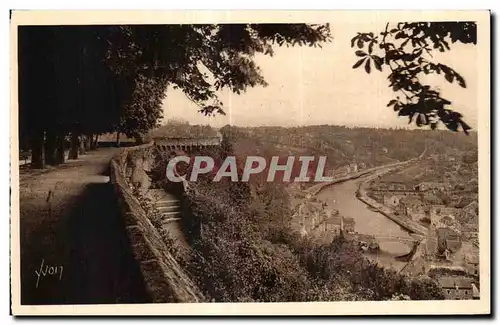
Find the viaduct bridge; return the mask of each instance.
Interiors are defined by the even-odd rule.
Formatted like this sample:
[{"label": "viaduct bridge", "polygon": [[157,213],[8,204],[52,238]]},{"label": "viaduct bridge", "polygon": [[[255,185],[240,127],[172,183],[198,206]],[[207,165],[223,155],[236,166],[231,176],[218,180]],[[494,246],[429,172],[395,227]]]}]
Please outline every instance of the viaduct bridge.
[{"label": "viaduct bridge", "polygon": [[153,138],[154,145],[159,148],[163,150],[174,150],[191,151],[195,149],[212,147],[216,147],[221,145],[222,140],[222,136],[219,132],[219,134],[215,136],[193,137],[159,137]]},{"label": "viaduct bridge", "polygon": [[411,234],[411,237],[389,236],[380,236],[361,234],[356,234],[355,237],[362,243],[368,246],[374,246],[379,247],[379,243],[386,243],[390,242],[403,243],[407,245],[410,249],[408,253],[400,256],[396,256],[395,259],[400,261],[407,262],[411,260],[417,251],[418,248],[425,238],[426,237],[416,234]]}]

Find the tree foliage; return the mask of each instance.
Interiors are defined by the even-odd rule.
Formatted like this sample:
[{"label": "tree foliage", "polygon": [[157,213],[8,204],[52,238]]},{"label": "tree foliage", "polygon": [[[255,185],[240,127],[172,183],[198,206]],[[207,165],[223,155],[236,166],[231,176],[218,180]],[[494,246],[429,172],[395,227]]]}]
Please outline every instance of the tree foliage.
[{"label": "tree foliage", "polygon": [[461,88],[466,88],[466,81],[459,73],[447,65],[433,61],[432,51],[446,52],[452,49],[450,45],[458,42],[466,44],[477,44],[477,27],[475,22],[403,22],[392,26],[388,22],[384,31],[377,34],[371,32],[358,34],[351,39],[351,47],[356,48],[355,54],[358,58],[353,67],[354,69],[363,67],[366,73],[370,74],[373,68],[382,72],[385,67],[389,70],[388,81],[393,91],[398,93],[397,97],[389,102],[387,106],[393,108],[398,115],[408,117],[410,123],[414,122],[418,126],[429,126],[434,130],[441,121],[449,130],[456,131],[461,129],[466,133],[472,128],[464,122],[460,113],[448,108],[453,104],[450,100],[443,98],[437,89],[424,82],[422,76],[432,74],[443,75],[446,80],[451,83],[457,83]]},{"label": "tree foliage", "polygon": [[[237,94],[244,92],[247,88],[259,85],[263,86],[267,85],[261,74],[260,70],[253,60],[254,55],[259,52],[268,55],[273,55],[272,45],[306,45],[313,46],[329,40],[330,36],[328,26],[324,25],[290,24],[218,24],[216,25],[183,25],[129,26],[123,29],[125,34],[131,36],[134,46],[126,47],[135,52],[139,62],[138,66],[144,66],[163,76],[168,84],[174,88],[182,90],[187,97],[199,106],[200,112],[207,115],[218,113],[224,114],[223,104],[218,98],[216,92],[226,87]],[[119,68],[124,65],[119,63]]]}]

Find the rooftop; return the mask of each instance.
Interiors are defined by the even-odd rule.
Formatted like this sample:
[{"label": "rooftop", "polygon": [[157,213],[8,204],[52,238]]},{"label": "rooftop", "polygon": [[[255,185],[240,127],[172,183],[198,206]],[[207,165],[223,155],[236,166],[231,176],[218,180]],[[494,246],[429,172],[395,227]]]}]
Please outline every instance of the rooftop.
[{"label": "rooftop", "polygon": [[354,218],[350,217],[343,217],[344,219],[344,223],[353,224],[355,224],[355,222]]},{"label": "rooftop", "polygon": [[341,221],[341,217],[339,216],[333,216],[325,220],[325,223],[328,224],[339,225],[340,227]]},{"label": "rooftop", "polygon": [[438,270],[442,270],[457,271],[466,272],[466,270],[464,267],[455,265],[439,265],[431,264],[429,267],[429,271]]},{"label": "rooftop", "polygon": [[438,237],[449,238],[454,238],[458,237],[458,233],[452,229],[447,227],[436,228],[436,233]]},{"label": "rooftop", "polygon": [[419,185],[432,185],[442,186],[446,185],[442,182],[435,182],[425,181],[418,184]]},{"label": "rooftop", "polygon": [[464,207],[464,209],[477,209],[478,207],[478,202],[475,200],[473,200],[473,201],[469,203],[469,204]]},{"label": "rooftop", "polygon": [[469,263],[474,264],[478,264],[479,262],[479,256],[475,254],[470,254],[472,255],[467,255],[466,257],[466,261]]},{"label": "rooftop", "polygon": [[403,197],[400,201],[402,203],[412,205],[422,205],[424,204],[420,198],[416,196],[405,196],[407,197]]},{"label": "rooftop", "polygon": [[438,280],[439,285],[443,288],[449,289],[447,288],[454,289],[456,288],[461,289],[472,289],[472,279],[464,277],[456,277],[447,276],[443,277],[440,277]]},{"label": "rooftop", "polygon": [[479,290],[474,283],[472,283],[473,297],[476,298],[480,298],[480,292]]},{"label": "rooftop", "polygon": [[457,240],[446,240],[446,246],[450,251],[454,253],[460,249],[462,245],[461,241]]},{"label": "rooftop", "polygon": [[424,199],[429,202],[432,203],[442,202],[442,201],[439,197],[434,194],[428,193],[427,192],[424,196]]},{"label": "rooftop", "polygon": [[300,212],[305,214],[318,212],[322,210],[322,204],[319,202],[314,202],[308,201],[300,207],[299,206],[299,210]]},{"label": "rooftop", "polygon": [[333,224],[340,225],[341,223],[341,218],[343,219],[343,223],[345,224],[354,225],[355,223],[355,222],[354,218],[350,217],[342,217],[339,215],[332,215],[332,216],[326,219],[325,222],[325,223],[329,224]]},{"label": "rooftop", "polygon": [[447,211],[460,211],[460,209],[459,208],[451,207],[444,205],[440,204],[439,204],[432,205],[431,209],[439,209]]}]

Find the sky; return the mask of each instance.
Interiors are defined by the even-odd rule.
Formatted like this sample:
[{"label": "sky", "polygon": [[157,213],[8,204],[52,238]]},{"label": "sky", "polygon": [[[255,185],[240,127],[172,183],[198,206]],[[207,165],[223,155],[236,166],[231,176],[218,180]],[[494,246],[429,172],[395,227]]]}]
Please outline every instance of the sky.
[{"label": "sky", "polygon": [[[242,126],[289,126],[326,124],[365,127],[400,128],[408,127],[408,117],[398,117],[394,110],[385,106],[396,94],[389,88],[387,77],[389,73],[387,67],[381,72],[372,68],[372,73],[368,75],[363,69],[351,69],[357,58],[349,40],[359,32],[381,31],[385,26],[385,22],[342,24],[330,22],[332,41],[319,48],[309,47],[275,47],[275,56],[255,55],[255,61],[262,71],[264,78],[268,83],[268,87],[256,86],[239,95],[224,91],[218,94],[224,105],[227,116],[207,117],[198,112],[198,107],[183,95],[181,91],[169,88],[164,103],[164,119],[181,118],[191,123],[220,127],[228,124]],[[451,51],[443,53],[435,51],[433,60],[450,66],[463,76],[467,84],[467,88],[462,88],[455,83],[451,84],[446,81],[443,76],[430,76],[429,82],[440,89],[443,97],[448,99],[454,104],[451,108],[463,114],[465,120],[474,130],[477,126],[477,81],[477,46],[457,44],[451,44]]]}]

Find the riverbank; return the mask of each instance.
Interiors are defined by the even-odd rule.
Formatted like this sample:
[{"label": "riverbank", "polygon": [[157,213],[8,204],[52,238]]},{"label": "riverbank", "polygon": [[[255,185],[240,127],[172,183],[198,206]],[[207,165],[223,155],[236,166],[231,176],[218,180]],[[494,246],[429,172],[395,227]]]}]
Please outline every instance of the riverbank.
[{"label": "riverbank", "polygon": [[333,181],[320,183],[312,186],[305,190],[306,193],[314,196],[318,194],[325,188],[329,186],[344,182],[350,180],[357,179],[364,176],[380,171],[387,170],[381,174],[377,174],[378,177],[389,172],[393,171],[398,168],[405,166],[407,164],[415,162],[422,158],[423,154],[420,156],[406,161],[389,164],[381,166],[374,167],[352,174],[347,175],[334,179]]},{"label": "riverbank", "polygon": [[322,183],[314,185],[306,190],[309,195],[316,196],[327,187],[340,183],[361,178],[361,177],[372,174],[368,179],[361,182],[356,192],[356,198],[370,207],[376,212],[380,213],[411,233],[415,233],[421,235],[427,235],[427,228],[411,220],[396,215],[393,210],[374,200],[369,197],[366,192],[366,188],[371,180],[404,167],[410,164],[418,161],[424,157],[425,151],[418,157],[404,161],[371,168],[354,174],[341,177],[329,182]]},{"label": "riverbank", "polygon": [[382,214],[396,223],[400,226],[412,233],[426,236],[428,231],[427,228],[417,223],[412,220],[396,215],[392,209],[376,201],[368,196],[366,192],[366,188],[368,187],[370,181],[376,177],[373,177],[366,180],[359,185],[359,189],[356,193],[356,197],[361,201],[366,204],[377,212]]}]

